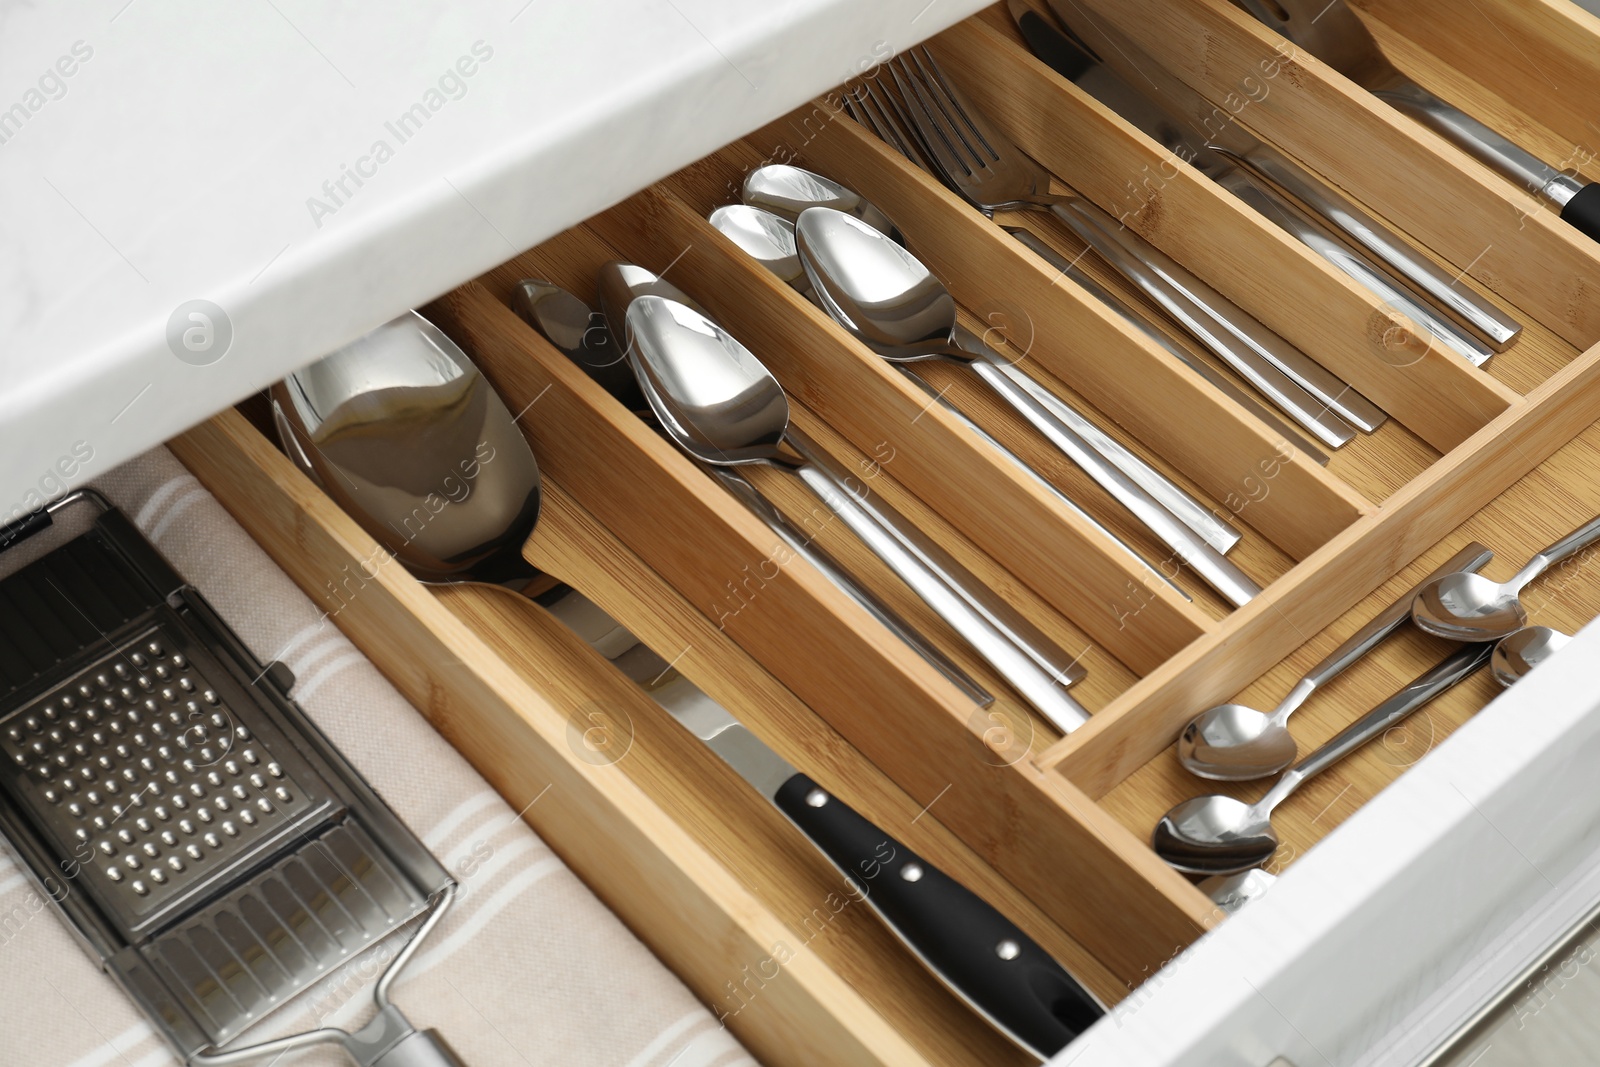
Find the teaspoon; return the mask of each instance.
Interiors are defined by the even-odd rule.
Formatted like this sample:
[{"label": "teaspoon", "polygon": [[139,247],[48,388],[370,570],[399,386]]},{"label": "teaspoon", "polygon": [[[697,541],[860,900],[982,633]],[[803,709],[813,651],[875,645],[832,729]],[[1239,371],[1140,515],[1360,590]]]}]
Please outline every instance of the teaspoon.
[{"label": "teaspoon", "polygon": [[1569,636],[1548,626],[1530,626],[1509,635],[1496,643],[1491,660],[1491,673],[1502,686],[1509,687],[1572,641]]},{"label": "teaspoon", "polygon": [[1133,514],[1235,607],[1246,603],[1261,591],[1249,576],[1177,520],[1157,500],[1093,450],[1078,432],[1050,412],[992,363],[976,357],[953,342],[957,307],[945,287],[919,260],[889,238],[851,216],[817,206],[802,213],[796,227],[797,247],[823,308],[853,336],[893,363],[943,359],[965,366]]},{"label": "teaspoon", "polygon": [[1576,554],[1600,539],[1600,517],[1591,520],[1531,557],[1524,567],[1504,583],[1496,583],[1480,575],[1465,573],[1447,575],[1423,587],[1414,600],[1412,611],[1416,625],[1427,633],[1461,642],[1492,642],[1508,636],[1527,625],[1527,612],[1520,600],[1521,591],[1550,567]]},{"label": "teaspoon", "polygon": [[1280,843],[1271,821],[1272,810],[1306,781],[1404,720],[1419,708],[1473,673],[1489,660],[1491,645],[1473,644],[1462,647],[1350,725],[1293,767],[1256,803],[1248,804],[1224,795],[1197,797],[1179,804],[1162,817],[1151,836],[1154,850],[1173,867],[1188,873],[1206,875],[1239,873],[1267,862]]},{"label": "teaspoon", "polygon": [[788,400],[772,373],[734,337],[700,312],[680,302],[656,295],[635,296],[625,312],[627,351],[646,396],[667,434],[690,456],[717,467],[765,463],[794,474],[1045,718],[1065,733],[1087,721],[1087,712],[1060,688],[1054,675],[1046,672],[925,566],[855,501],[855,497],[816,463],[792,460],[780,450],[789,431]]},{"label": "teaspoon", "polygon": [[[1315,666],[1291,690],[1273,711],[1266,714],[1236,702],[1212,707],[1190,722],[1178,739],[1177,750],[1181,765],[1197,776],[1213,780],[1242,781],[1273,775],[1291,765],[1297,753],[1297,745],[1285,725],[1291,715],[1319,688],[1327,684],[1408,621],[1416,590],[1408,591]],[[1443,575],[1479,569],[1492,558],[1492,552],[1475,541],[1423,580],[1423,584]]]}]

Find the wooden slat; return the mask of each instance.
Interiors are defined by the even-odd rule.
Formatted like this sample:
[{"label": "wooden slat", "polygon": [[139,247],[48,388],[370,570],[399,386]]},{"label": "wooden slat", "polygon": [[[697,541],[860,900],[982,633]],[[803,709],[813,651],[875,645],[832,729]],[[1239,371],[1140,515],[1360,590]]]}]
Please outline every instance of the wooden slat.
[{"label": "wooden slat", "polygon": [[1600,345],[1589,350],[1425,474],[1391,496],[1383,506],[1300,564],[1263,597],[1234,613],[1219,629],[1141,681],[1040,758],[1097,799],[1169,745],[1183,725],[1198,711],[1230,698],[1422,553],[1600,417]]},{"label": "wooden slat", "polygon": [[[682,673],[787,759],[881,827],[1007,914],[1100,996],[1113,1003],[1127,991],[1090,953],[970,850],[934,815],[900,789],[747,653],[708,620],[558,486],[549,480],[540,523],[527,552],[539,569],[561,576],[666,659]],[[703,746],[682,737],[667,761],[686,782],[719,785],[715,792],[678,797],[670,806],[697,821],[688,828],[764,900],[791,894],[786,869],[775,869],[773,857],[749,848],[752,821],[764,827],[781,826],[788,856],[807,857],[807,847],[793,839],[791,827],[745,785],[729,777],[723,764]],[[884,1012],[893,1014],[894,1003],[879,1005],[870,985],[882,975],[855,984]],[[501,654],[526,658],[527,641],[515,641]],[[842,967],[865,950],[853,945],[847,957],[832,962]],[[815,903],[816,893],[801,896],[802,914]],[[665,716],[651,703],[644,713],[654,719]],[[713,825],[698,825],[710,813]]]},{"label": "wooden slat", "polygon": [[[323,602],[326,577],[348,567],[376,574],[333,614],[333,621],[497,790],[630,927],[711,1005],[718,1004],[742,962],[767,960],[791,931],[624,774],[583,761],[567,740],[572,721],[557,705],[585,701],[594,680],[549,664],[545,685],[533,689],[480,638],[398,566],[372,568],[362,563],[384,555],[375,543],[237,414],[229,410],[169,443],[176,455],[314,601]],[[925,1059],[815,953],[799,952],[728,1026],[764,1061],[807,1066],[818,1061],[890,1065],[936,1062]]]},{"label": "wooden slat", "polygon": [[[1131,36],[1157,60],[1215,102],[1233,97],[1241,121],[1362,201],[1375,205],[1407,232],[1583,349],[1600,339],[1600,263],[1594,244],[1545,210],[1527,214],[1527,197],[1453,146],[1375,99],[1301,49],[1285,60],[1277,49],[1287,50],[1284,40],[1224,0],[1122,0],[1091,4],[1098,14]],[[1259,100],[1244,104],[1247,78]]]},{"label": "wooden slat", "polygon": [[765,559],[771,536],[726,495],[475,282],[445,297],[447,332],[453,329],[513,411],[534,404],[522,424],[546,469],[645,563],[663,576],[776,677],[922,805],[937,805],[946,824],[1125,982],[1158,964],[1201,931],[1212,915],[1210,902],[1064,780],[1038,772],[1027,759],[997,768],[981,732],[992,724],[911,654],[886,638],[854,604],[799,561],[788,563],[736,614],[717,613],[726,582]]},{"label": "wooden slat", "polygon": [[[1071,83],[1046,67],[1019,44],[977,18],[948,29],[934,44],[949,72],[1007,134],[1054,173],[1209,282],[1246,311],[1296,345],[1442,452],[1457,445],[1517,398],[1515,393],[1449,351],[1416,342],[1391,350],[1383,341],[1401,321],[1390,316],[1382,301]],[[1139,195],[1130,200],[1130,181]]]},{"label": "wooden slat", "polygon": [[[1356,0],[1355,5],[1428,49],[1446,62],[1567,140],[1565,152],[1546,160],[1559,168],[1574,149],[1584,149],[1590,158],[1600,147],[1600,135],[1592,124],[1600,113],[1600,20],[1568,0],[1479,0],[1465,5],[1445,0]],[[1467,98],[1450,100],[1483,121]],[[1515,137],[1515,129],[1502,131]]]},{"label": "wooden slat", "polygon": [[795,395],[869,454],[891,448],[895,477],[953,523],[974,542],[1137,672],[1149,669],[1209,629],[1213,620],[1163,585],[1153,588],[1139,613],[1140,626],[1125,625],[1131,588],[1141,590],[1143,574],[1097,532],[1029,478],[1009,465],[878,356],[872,354],[670,194],[652,189],[597,217],[590,226],[651,269],[671,268],[671,278],[762,359]]},{"label": "wooden slat", "polygon": [[[986,297],[1001,296],[1027,313],[1036,328],[1029,358],[1087,395],[1098,408],[1177,466],[1216,500],[1245,499],[1263,461],[1276,454],[1277,434],[1127,324],[993,224],[847,118],[835,117],[821,126],[814,125],[815,108],[793,114],[755,134],[755,145],[768,157],[795,159],[858,190],[893,217],[916,251],[966,305],[981,307]],[[1251,507],[1250,523],[1295,558],[1302,558],[1361,515],[1367,502],[1337,478],[1299,454],[1278,475],[1272,495]]]}]

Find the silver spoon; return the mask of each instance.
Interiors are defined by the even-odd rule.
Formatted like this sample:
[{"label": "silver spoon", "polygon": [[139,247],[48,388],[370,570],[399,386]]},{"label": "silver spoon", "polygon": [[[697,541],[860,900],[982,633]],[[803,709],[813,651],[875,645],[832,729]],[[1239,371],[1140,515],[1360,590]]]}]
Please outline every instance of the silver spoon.
[{"label": "silver spoon", "polygon": [[1262,799],[1251,805],[1223,795],[1202,796],[1181,803],[1164,815],[1153,832],[1152,844],[1157,854],[1178,870],[1199,875],[1233,874],[1259,866],[1269,859],[1280,843],[1271,823],[1272,810],[1306,781],[1405,719],[1416,710],[1474,672],[1489,660],[1490,645],[1465,645],[1354,722],[1287,771]]},{"label": "silver spoon", "polygon": [[[1291,690],[1272,712],[1265,714],[1242,704],[1232,703],[1212,707],[1191,721],[1180,736],[1176,747],[1181,765],[1197,776],[1213,780],[1244,781],[1275,774],[1292,764],[1297,753],[1296,743],[1285,726],[1290,717],[1314,691],[1328,683],[1408,621],[1416,589],[1408,591],[1315,666]],[[1425,578],[1417,588],[1445,574],[1476,570],[1492,559],[1492,552],[1475,541]]]},{"label": "silver spoon", "polygon": [[1200,882],[1196,887],[1211,898],[1215,904],[1225,912],[1234,913],[1245,904],[1266,894],[1276,882],[1277,876],[1256,866],[1238,874],[1212,876]]},{"label": "silver spoon", "polygon": [[1527,626],[1527,611],[1519,599],[1521,590],[1551,567],[1600,540],[1600,517],[1586,523],[1533,556],[1524,567],[1504,583],[1497,583],[1479,575],[1467,573],[1447,575],[1423,587],[1414,600],[1412,614],[1418,627],[1430,634],[1462,642],[1487,642],[1499,640]]},{"label": "silver spoon", "polygon": [[751,171],[743,182],[742,197],[744,204],[763,209],[793,224],[804,210],[817,206],[829,207],[851,215],[903,245],[904,237],[885,213],[853,190],[824,176],[802,168],[784,164],[768,164]]},{"label": "silver spoon", "polygon": [[[819,547],[749,482],[731,469],[707,466],[705,468],[800,555],[921,656],[980,707],[992,706],[994,697],[904,620],[898,613],[855,582],[827,552]],[[574,295],[547,282],[532,279],[523,281],[513,297],[514,306],[552,345],[573,361],[588,368],[596,348],[616,354],[627,374],[627,397],[638,396],[636,411],[650,423],[656,422],[629,363],[615,344],[601,314],[593,311]],[[543,297],[536,306],[518,305],[518,297],[532,289]],[[625,403],[619,383],[608,391]],[[580,331],[576,326],[589,323],[600,318],[599,330],[587,325]],[[549,299],[548,289],[560,295],[558,299]]]},{"label": "silver spoon", "polygon": [[520,554],[537,522],[541,498],[539,469],[533,453],[499,396],[461,349],[422,316],[410,311],[272,386],[273,414],[287,453],[331,498],[418,577],[432,582],[481,581],[522,589],[539,574]]},{"label": "silver spoon", "polygon": [[858,505],[853,496],[816,464],[790,459],[780,449],[788,431],[788,402],[777,380],[744,346],[709,318],[681,302],[653,295],[635,297],[625,312],[627,349],[647,398],[670,437],[689,455],[715,466],[765,463],[797,475],[836,515],[1039,712],[1065,733],[1087,721],[1087,712],[1060,688],[1056,681],[926,567]]},{"label": "silver spoon", "polygon": [[1530,626],[1505,637],[1495,644],[1491,660],[1491,673],[1502,686],[1509,687],[1572,641],[1570,636],[1547,626]]},{"label": "silver spoon", "polygon": [[[950,336],[956,345],[971,354],[994,364],[1048,412],[1077,432],[1093,450],[1151,495],[1162,507],[1219,552],[1228,553],[1242,538],[1241,532],[1133,453],[971,331],[958,323]],[[781,181],[791,214],[775,213],[787,222],[798,217],[798,210],[806,206],[833,207],[858,217],[903,246],[907,243],[890,221],[888,229],[871,221],[888,216],[849,189],[813,172],[787,166],[775,170],[781,177],[762,178],[767,168],[758,168],[746,182],[746,210],[761,210],[759,194],[765,187]],[[758,228],[749,215],[733,214],[718,222],[727,208],[713,213],[711,222],[814,303],[822,304],[803,269],[797,279],[793,273],[799,263],[792,230],[784,232],[767,220]],[[1016,231],[1021,242],[1038,251],[1027,231]],[[820,198],[807,205],[800,199],[810,190],[818,190]],[[927,391],[927,385],[904,364],[901,369]],[[954,412],[954,407],[940,396],[941,406]],[[1290,440],[1303,443],[1303,438],[1291,433]],[[1093,291],[1114,301],[1103,289]],[[1067,265],[1068,274],[1077,268]]]},{"label": "silver spoon", "polygon": [[1245,604],[1261,590],[1248,576],[1176,519],[1156,499],[1092,449],[1079,433],[1051,413],[995,365],[964,350],[952,342],[957,307],[946,289],[919,260],[890,239],[851,216],[817,206],[802,213],[796,227],[797,247],[822,305],[840,325],[885,358],[898,363],[942,358],[967,367],[1137,518],[1234,606]]},{"label": "silver spoon", "polygon": [[566,290],[542,279],[528,278],[519,282],[509,299],[513,310],[630,411],[644,410],[647,406],[627,359],[614,341],[602,315]]}]

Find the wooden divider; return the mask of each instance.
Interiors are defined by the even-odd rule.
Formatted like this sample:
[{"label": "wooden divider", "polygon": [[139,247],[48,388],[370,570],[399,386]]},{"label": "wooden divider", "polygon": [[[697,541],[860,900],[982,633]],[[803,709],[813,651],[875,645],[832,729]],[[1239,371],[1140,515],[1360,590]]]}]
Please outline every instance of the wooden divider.
[{"label": "wooden divider", "polygon": [[[1595,244],[1545,209],[1534,210],[1527,196],[1452,145],[1402,115],[1223,0],[1097,0],[1090,5],[1103,18],[1135,39],[1151,56],[1215,102],[1233,100],[1238,120],[1362,201],[1376,206],[1408,233],[1584,350],[1600,339],[1600,264]],[[1278,74],[1266,81],[1264,71],[1276,69]]]},{"label": "wooden divider", "polygon": [[[932,43],[947,71],[1003,131],[1047,168],[1205,279],[1235,303],[1330,370],[1442,452],[1456,446],[1510,404],[1518,394],[1453,353],[1423,341],[1427,334],[1386,309],[1382,301],[1249,207],[1032,56],[1009,29],[1005,34],[977,18],[954,25]],[[1386,338],[1406,338],[1391,348]]]},{"label": "wooden divider", "polygon": [[[1570,0],[1477,0],[1465,5],[1447,0],[1355,0],[1354,5],[1418,42],[1449,65],[1462,72],[1567,140],[1569,150],[1580,149],[1591,163],[1600,146],[1600,132],[1592,125],[1600,114],[1600,50],[1595,47],[1600,21]],[[1566,156],[1546,160],[1558,169],[1566,165]],[[1470,100],[1451,100],[1460,107],[1471,109]]]},{"label": "wooden divider", "polygon": [[[959,301],[974,307],[1001,292],[1034,320],[1034,342],[1027,356],[1083,393],[1103,412],[1164,457],[1217,500],[1246,498],[1264,462],[1279,454],[1277,434],[1150,341],[1022,245],[849,119],[830,113],[818,124],[819,105],[763,128],[752,140],[765,157],[806,165],[852,187],[891,215],[919,256],[945,281]],[[1303,558],[1363,514],[1369,505],[1358,493],[1305,456],[1298,454],[1282,465],[1269,497],[1251,505],[1250,523],[1292,557]]]},{"label": "wooden divider", "polygon": [[[323,603],[328,576],[346,572],[373,576],[331,616],[338,626],[594,890],[710,1006],[727,996],[725,983],[743,978],[733,960],[759,965],[793,937],[789,927],[696,843],[682,826],[624,774],[584,761],[567,738],[574,719],[557,706],[591,699],[595,679],[546,663],[536,688],[510,668],[496,651],[398,566],[375,566],[369,561],[388,558],[367,535],[238,414],[229,410],[168,443],[177,456],[313,600]],[[798,952],[730,1026],[763,1061],[806,1067],[824,1061],[889,1067],[930,1062],[899,1033],[816,953]],[[623,702],[638,695],[616,690],[609,698]]]},{"label": "wooden divider", "polygon": [[1041,764],[1055,769],[1096,799],[1168,746],[1193,714],[1233,697],[1239,690],[1433,546],[1440,539],[1600,417],[1600,348],[1598,344],[1568,365],[1499,418],[1285,576],[1267,594],[1237,611],[1215,631],[1145,678],[1041,757]]},{"label": "wooden divider", "polygon": [[[915,799],[931,807],[973,848],[1124,981],[1167,958],[1211,920],[1211,903],[1067,783],[1041,775],[1027,759],[1000,767],[980,735],[989,722],[936,676],[925,685],[930,668],[873,631],[863,613],[814,572],[790,562],[741,612],[721,620],[734,640]],[[719,488],[694,470],[676,471],[654,451],[670,448],[480,286],[473,282],[447,296],[456,332],[513,411],[533,402],[541,413],[522,422],[544,466],[606,527],[693,603],[715,603],[727,575],[707,562],[755,551],[736,544],[754,521]],[[749,543],[758,550],[768,544],[757,530]]]},{"label": "wooden divider", "polygon": [[[1147,585],[1143,573],[1099,532],[1023,473],[1003,461],[990,448],[880,358],[849,337],[827,317],[753,261],[674,196],[657,188],[641,194],[591,221],[594,231],[653,270],[671,267],[670,278],[699,302],[773,370],[785,388],[870,454],[887,444],[894,451],[893,475],[953,523],[976,544],[1136,671],[1148,670],[1209,629],[1213,620],[1164,585]],[[1139,626],[1125,623],[1136,612]]]}]

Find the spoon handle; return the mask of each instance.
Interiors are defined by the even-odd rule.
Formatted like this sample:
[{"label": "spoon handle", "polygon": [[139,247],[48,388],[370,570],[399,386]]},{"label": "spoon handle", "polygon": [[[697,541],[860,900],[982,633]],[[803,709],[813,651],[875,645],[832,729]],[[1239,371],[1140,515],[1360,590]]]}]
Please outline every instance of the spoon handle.
[{"label": "spoon handle", "polygon": [[1282,780],[1259,804],[1269,810],[1303,781],[1323,771],[1369,741],[1385,732],[1486,664],[1492,653],[1493,645],[1481,643],[1461,647],[1341,731],[1286,772]]},{"label": "spoon handle", "polygon": [[1492,551],[1475,540],[1399,597],[1388,607],[1311,669],[1275,713],[1285,718],[1316,688],[1326,684],[1362,657],[1410,619],[1412,603],[1418,591],[1427,584],[1448,574],[1459,572],[1476,572],[1493,557]]},{"label": "spoon handle", "polygon": [[772,529],[798,555],[803,558],[912,649],[980,707],[989,707],[995,697],[920,634],[896,612],[854,581],[830,555],[816,545],[740,473],[729,468],[706,465],[705,469]]},{"label": "spoon handle", "polygon": [[1541,574],[1551,566],[1561,562],[1590,546],[1600,539],[1600,517],[1596,517],[1540,551],[1529,562],[1508,584],[1514,584],[1519,591],[1521,587]]},{"label": "spoon handle", "polygon": [[822,469],[806,462],[792,468],[810,490],[850,528],[852,532],[1004,678],[1031,706],[1065,734],[1087,722],[1089,713],[1060,687],[1057,677],[1041,667],[940,579],[855,501],[854,497]]},{"label": "spoon handle", "polygon": [[1202,578],[1237,607],[1259,594],[1261,589],[1245,573],[1175,519],[1164,507],[1113,465],[1106,462],[1072,428],[1058,420],[998,368],[983,359],[973,359],[966,364],[1006,402],[1109,493]]},{"label": "spoon handle", "polygon": [[784,439],[804,460],[830,476],[836,487],[850,493],[856,503],[902,543],[923,565],[937,574],[956,594],[1006,636],[1042,668],[1059,679],[1063,687],[1078,683],[1087,675],[1080,658],[1067,652],[897,511],[869,492],[857,493],[851,490],[846,476],[804,432],[791,424]]}]

